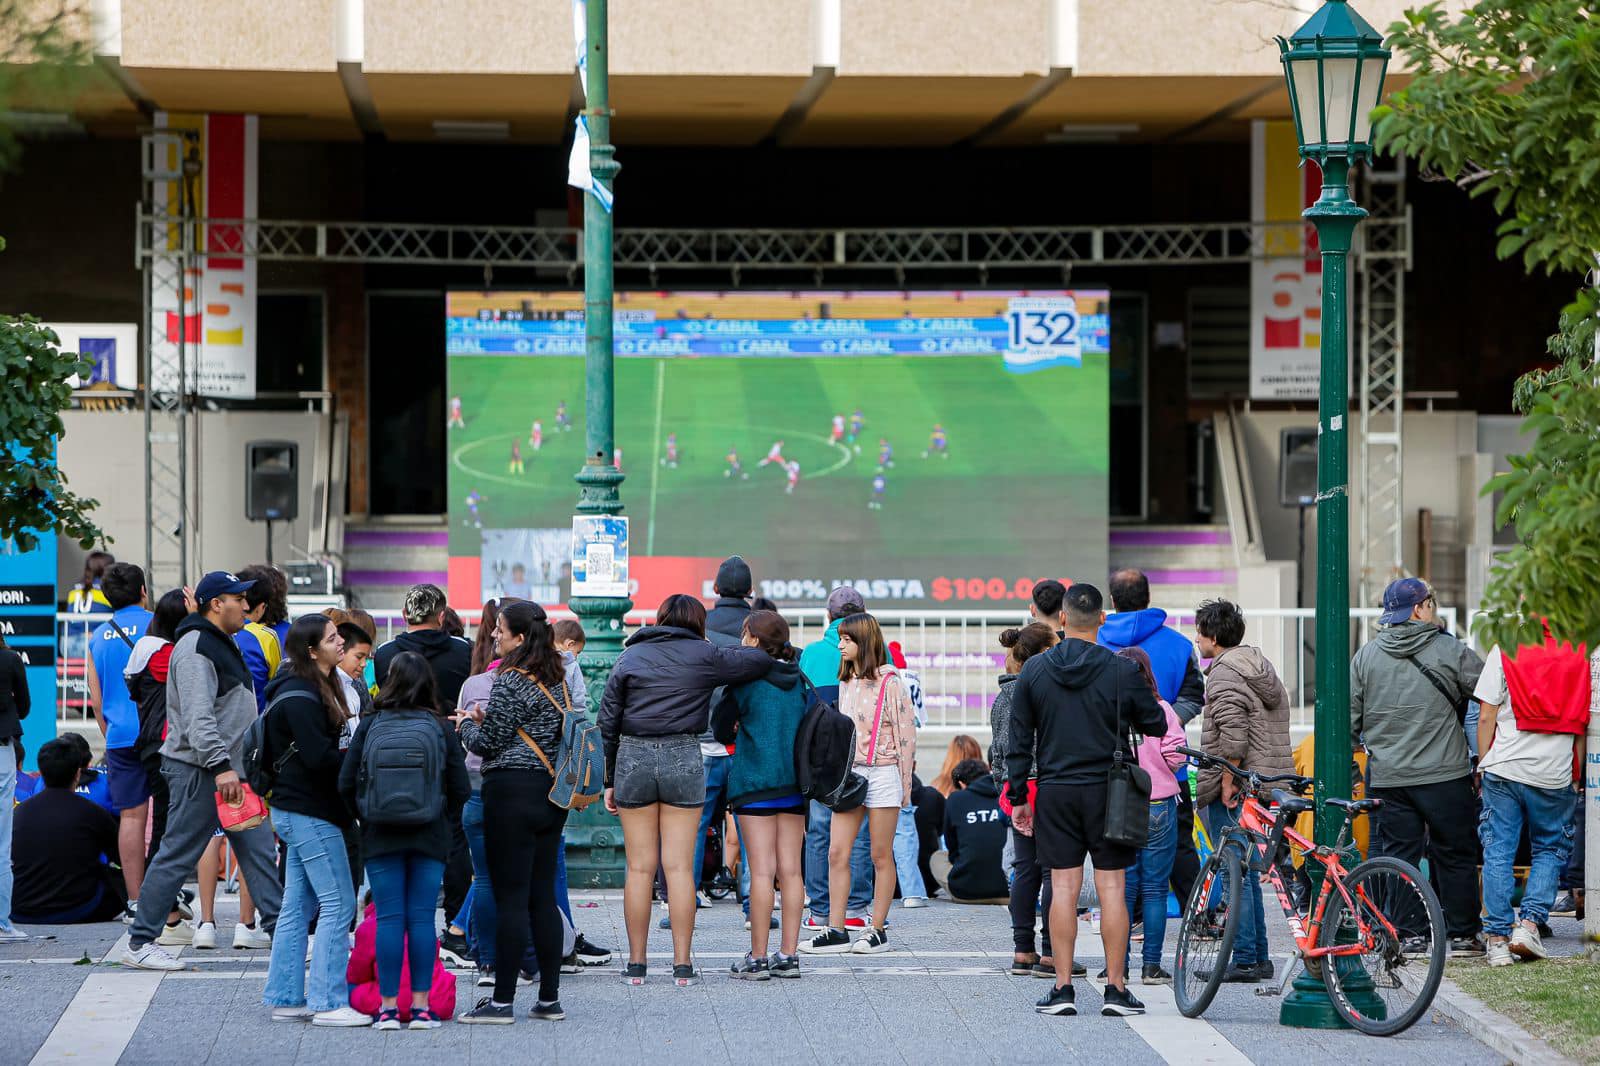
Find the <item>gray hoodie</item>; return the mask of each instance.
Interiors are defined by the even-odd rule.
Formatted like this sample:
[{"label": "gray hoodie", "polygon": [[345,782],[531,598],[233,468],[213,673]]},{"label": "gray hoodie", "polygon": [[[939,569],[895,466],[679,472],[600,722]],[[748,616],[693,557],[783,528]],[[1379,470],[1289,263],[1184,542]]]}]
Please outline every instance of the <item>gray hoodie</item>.
[{"label": "gray hoodie", "polygon": [[[1472,695],[1485,662],[1467,645],[1429,623],[1413,620],[1383,629],[1376,638],[1358,650],[1351,664],[1350,703],[1352,737],[1366,746],[1369,782],[1375,788],[1418,786],[1461,778],[1471,772],[1470,754],[1456,704]],[[1426,666],[1459,696],[1454,704],[1446,700],[1417,665]]]},{"label": "gray hoodie", "polygon": [[198,614],[191,614],[178,627],[167,682],[168,734],[161,750],[164,757],[199,767],[215,775],[230,768],[241,773],[245,733],[257,717],[257,707],[248,669],[236,645],[221,630]]}]

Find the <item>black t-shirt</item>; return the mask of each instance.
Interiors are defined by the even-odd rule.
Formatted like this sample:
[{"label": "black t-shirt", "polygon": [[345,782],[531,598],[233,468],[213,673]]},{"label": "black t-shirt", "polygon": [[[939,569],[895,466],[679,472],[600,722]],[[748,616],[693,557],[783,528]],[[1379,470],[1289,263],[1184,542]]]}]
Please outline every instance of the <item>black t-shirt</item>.
[{"label": "black t-shirt", "polygon": [[118,820],[99,805],[67,789],[46,788],[15,808],[11,859],[15,879],[12,902],[14,914],[44,915],[80,907],[89,903],[104,880],[104,860],[117,855]]}]

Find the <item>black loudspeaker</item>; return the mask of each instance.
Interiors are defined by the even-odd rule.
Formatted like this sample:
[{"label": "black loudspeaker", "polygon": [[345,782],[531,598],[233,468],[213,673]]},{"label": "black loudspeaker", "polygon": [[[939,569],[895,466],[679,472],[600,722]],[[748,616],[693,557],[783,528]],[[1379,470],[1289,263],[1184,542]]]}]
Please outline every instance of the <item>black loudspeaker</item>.
[{"label": "black loudspeaker", "polygon": [[1315,427],[1284,428],[1280,434],[1280,463],[1279,476],[1280,504],[1285,507],[1299,507],[1308,506],[1315,501],[1317,490],[1317,431]]},{"label": "black loudspeaker", "polygon": [[287,521],[295,519],[298,513],[298,443],[290,441],[261,440],[246,442],[246,495],[245,506],[247,519],[254,521]]}]

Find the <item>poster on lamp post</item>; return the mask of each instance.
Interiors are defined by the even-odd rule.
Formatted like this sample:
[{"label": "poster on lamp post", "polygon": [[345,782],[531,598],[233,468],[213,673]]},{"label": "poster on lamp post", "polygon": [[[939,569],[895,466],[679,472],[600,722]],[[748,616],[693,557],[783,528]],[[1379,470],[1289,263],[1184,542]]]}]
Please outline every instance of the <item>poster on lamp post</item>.
[{"label": "poster on lamp post", "polygon": [[572,596],[623,597],[629,595],[629,563],[628,518],[624,516],[573,516],[571,575],[571,592]]},{"label": "poster on lamp post", "polygon": [[1313,162],[1300,163],[1293,122],[1255,120],[1251,126],[1252,221],[1299,224],[1262,227],[1264,257],[1251,261],[1250,358],[1250,397],[1255,400],[1314,400],[1318,397],[1321,329],[1321,256],[1313,226],[1301,221],[1301,212],[1320,195],[1321,172]]}]

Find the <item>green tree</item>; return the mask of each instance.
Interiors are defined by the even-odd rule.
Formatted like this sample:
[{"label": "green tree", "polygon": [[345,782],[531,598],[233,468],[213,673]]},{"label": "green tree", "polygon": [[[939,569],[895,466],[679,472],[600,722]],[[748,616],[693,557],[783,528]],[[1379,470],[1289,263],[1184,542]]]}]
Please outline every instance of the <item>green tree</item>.
[{"label": "green tree", "polygon": [[1375,113],[1378,146],[1414,158],[1428,175],[1454,181],[1474,196],[1489,196],[1499,216],[1499,255],[1520,257],[1527,269],[1572,274],[1579,289],[1547,345],[1554,365],[1519,379],[1512,401],[1536,440],[1528,454],[1511,458],[1511,471],[1492,478],[1483,493],[1503,492],[1496,522],[1515,522],[1519,544],[1498,557],[1491,570],[1479,633],[1506,646],[1539,639],[1542,618],[1558,637],[1600,646],[1600,378],[1597,374],[1595,326],[1600,297],[1592,276],[1600,246],[1600,7],[1594,0],[1483,0],[1452,17],[1437,1],[1411,11],[1390,29],[1390,45],[1411,80]]},{"label": "green tree", "polygon": [[[0,314],[0,457],[0,540],[11,538],[25,551],[37,544],[36,531],[57,530],[89,548],[105,536],[89,517],[98,502],[72,494],[56,462],[56,441],[65,432],[60,412],[71,405],[71,377],[86,378],[93,369],[92,361],[59,349],[59,337],[32,316]],[[13,122],[24,106],[62,105],[94,74],[86,6],[65,0],[0,0],[0,174],[16,165],[22,146]]]}]

